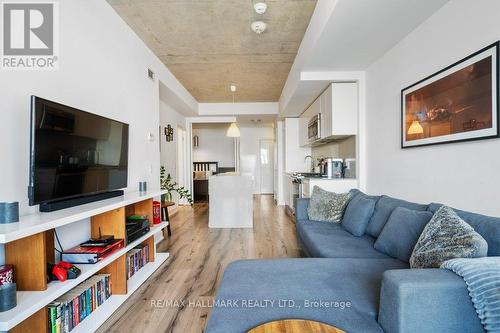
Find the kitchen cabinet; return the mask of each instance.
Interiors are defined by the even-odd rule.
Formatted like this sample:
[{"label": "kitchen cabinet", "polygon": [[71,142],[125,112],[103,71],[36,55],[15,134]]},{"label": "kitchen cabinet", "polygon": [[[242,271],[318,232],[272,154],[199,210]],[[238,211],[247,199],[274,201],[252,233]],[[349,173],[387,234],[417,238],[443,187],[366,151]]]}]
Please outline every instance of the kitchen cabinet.
[{"label": "kitchen cabinet", "polygon": [[333,179],[311,178],[305,178],[302,182],[302,197],[309,197],[312,193],[314,186],[318,186],[323,189],[327,191],[338,193],[344,193],[354,188],[358,188],[358,181],[355,179],[347,179],[343,178]]},{"label": "kitchen cabinet", "polygon": [[308,120],[305,116],[299,118],[299,143],[301,147],[305,147],[309,144],[308,135],[308,126],[309,118]]},{"label": "kitchen cabinet", "polygon": [[301,119],[299,118],[285,118],[284,123],[284,153],[285,151],[284,159],[284,172],[302,172],[308,171],[307,164],[304,160],[306,156],[311,154],[311,148],[301,146],[299,140],[299,127]]},{"label": "kitchen cabinet", "polygon": [[325,143],[335,139],[341,139],[350,136],[357,135],[358,121],[358,90],[357,83],[353,82],[348,82],[344,83],[332,83],[327,88],[302,114],[299,119],[299,143],[301,147],[312,146],[308,139],[308,124],[310,119],[317,114],[321,114],[320,139],[314,144],[322,143],[322,139]]},{"label": "kitchen cabinet", "polygon": [[357,134],[358,122],[358,92],[357,83],[332,83],[323,93],[320,97],[322,119],[321,128],[321,138],[340,138]]}]

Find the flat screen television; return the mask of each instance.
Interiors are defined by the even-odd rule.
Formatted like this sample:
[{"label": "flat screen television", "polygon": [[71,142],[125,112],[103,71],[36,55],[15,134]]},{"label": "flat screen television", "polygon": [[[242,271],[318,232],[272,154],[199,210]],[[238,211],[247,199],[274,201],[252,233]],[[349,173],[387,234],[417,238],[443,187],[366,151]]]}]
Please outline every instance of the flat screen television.
[{"label": "flat screen television", "polygon": [[[119,195],[124,193],[118,190],[127,187],[129,125],[124,123],[87,112],[34,96],[31,96],[31,123],[29,201],[30,205],[40,204],[40,211],[49,211],[97,200],[102,199],[102,195],[106,193]],[[72,202],[72,204],[59,206],[55,203]],[[95,200],[88,199],[93,196]]]}]

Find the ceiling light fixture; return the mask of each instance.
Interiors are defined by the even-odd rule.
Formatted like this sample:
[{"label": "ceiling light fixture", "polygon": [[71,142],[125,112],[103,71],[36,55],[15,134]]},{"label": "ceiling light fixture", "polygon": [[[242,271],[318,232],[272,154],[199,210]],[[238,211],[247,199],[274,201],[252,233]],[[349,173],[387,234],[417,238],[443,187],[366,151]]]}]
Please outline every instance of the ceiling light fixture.
[{"label": "ceiling light fixture", "polygon": [[261,15],[265,13],[267,9],[267,4],[263,2],[257,2],[259,3],[255,3],[254,8],[256,12],[256,13]]},{"label": "ceiling light fixture", "polygon": [[[232,122],[226,133],[226,136],[229,137],[237,138],[240,137],[240,131],[236,123],[237,122]],[[230,84],[230,89],[232,93],[233,105],[234,107],[235,99],[235,93],[237,89],[237,88],[235,84]]]},{"label": "ceiling light fixture", "polygon": [[253,31],[258,34],[262,34],[266,29],[267,27],[266,23],[265,23],[261,21],[256,21],[252,23],[251,26],[252,31]]}]

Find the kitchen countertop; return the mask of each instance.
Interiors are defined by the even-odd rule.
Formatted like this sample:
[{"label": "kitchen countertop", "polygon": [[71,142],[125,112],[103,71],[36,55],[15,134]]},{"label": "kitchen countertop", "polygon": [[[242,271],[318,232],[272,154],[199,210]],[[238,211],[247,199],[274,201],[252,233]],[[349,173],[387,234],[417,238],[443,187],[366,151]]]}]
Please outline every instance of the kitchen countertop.
[{"label": "kitchen countertop", "polygon": [[[339,181],[352,180],[356,180],[356,178],[332,178],[313,176],[305,176],[301,175],[300,177],[301,179],[314,180],[319,180],[324,181],[322,180],[329,181]],[[296,177],[298,176],[295,174],[300,174],[300,172],[284,172],[285,174],[286,175],[290,177]]]}]

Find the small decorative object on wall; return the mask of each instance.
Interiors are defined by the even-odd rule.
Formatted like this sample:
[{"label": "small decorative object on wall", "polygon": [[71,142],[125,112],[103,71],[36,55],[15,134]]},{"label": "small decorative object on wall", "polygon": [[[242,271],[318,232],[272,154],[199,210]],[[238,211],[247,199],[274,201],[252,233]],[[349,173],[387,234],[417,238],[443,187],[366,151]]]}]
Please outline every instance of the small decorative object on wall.
[{"label": "small decorative object on wall", "polygon": [[499,41],[406,88],[401,91],[402,121],[401,125],[402,133],[402,148],[499,137],[499,82]]},{"label": "small decorative object on wall", "polygon": [[173,141],[173,133],[174,135],[173,129],[169,123],[166,128],[165,126],[164,133],[166,137],[166,141],[169,142]]},{"label": "small decorative object on wall", "polygon": [[199,139],[198,135],[194,135],[193,140],[193,147],[199,147]]}]

